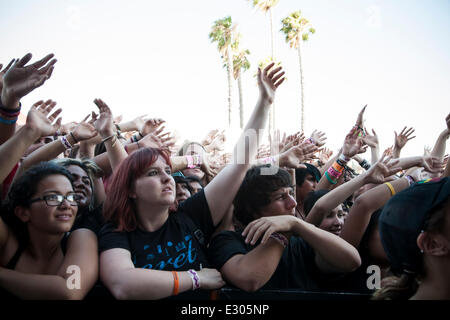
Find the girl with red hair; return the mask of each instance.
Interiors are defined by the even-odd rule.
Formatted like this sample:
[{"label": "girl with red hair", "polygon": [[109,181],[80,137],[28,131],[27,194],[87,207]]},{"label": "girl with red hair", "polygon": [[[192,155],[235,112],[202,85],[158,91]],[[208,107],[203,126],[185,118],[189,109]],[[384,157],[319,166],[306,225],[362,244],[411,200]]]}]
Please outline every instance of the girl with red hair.
[{"label": "girl with red hair", "polygon": [[244,154],[239,154],[245,145],[247,136],[261,133],[266,124],[267,117],[277,88],[284,80],[280,67],[270,71],[274,64],[258,71],[259,100],[248,123],[235,148],[234,157],[238,160],[223,169],[204,189],[182,203],[175,213],[170,213],[169,208],[174,203],[176,190],[172,175],[169,155],[160,149],[144,148],[129,155],[115,170],[104,205],[104,214],[108,223],[101,229],[99,237],[100,263],[100,276],[102,281],[117,299],[159,299],[181,294],[186,297],[186,292],[198,289],[214,290],[222,287],[225,283],[217,270],[209,268],[210,264],[206,257],[206,247],[215,229],[219,224],[229,208],[252,161],[256,156],[258,145],[257,139],[250,139]]}]

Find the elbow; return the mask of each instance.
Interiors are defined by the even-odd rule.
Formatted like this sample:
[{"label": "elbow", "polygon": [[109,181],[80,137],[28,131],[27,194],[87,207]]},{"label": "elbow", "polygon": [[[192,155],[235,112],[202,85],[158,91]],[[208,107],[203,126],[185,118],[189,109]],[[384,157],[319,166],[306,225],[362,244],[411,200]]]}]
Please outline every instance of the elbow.
[{"label": "elbow", "polygon": [[243,282],[240,284],[240,288],[244,291],[251,293],[258,291],[264,284],[265,283],[260,283],[259,281],[255,280],[250,280]]},{"label": "elbow", "polygon": [[350,251],[348,255],[347,259],[345,259],[346,263],[345,264],[345,272],[352,272],[356,270],[360,267],[362,263],[361,258],[358,252],[354,247],[350,245],[351,247],[349,251]]},{"label": "elbow", "polygon": [[115,299],[120,300],[129,300],[132,298],[131,297],[128,290],[127,289],[126,285],[119,282],[119,283],[114,284],[109,287],[108,288]]}]

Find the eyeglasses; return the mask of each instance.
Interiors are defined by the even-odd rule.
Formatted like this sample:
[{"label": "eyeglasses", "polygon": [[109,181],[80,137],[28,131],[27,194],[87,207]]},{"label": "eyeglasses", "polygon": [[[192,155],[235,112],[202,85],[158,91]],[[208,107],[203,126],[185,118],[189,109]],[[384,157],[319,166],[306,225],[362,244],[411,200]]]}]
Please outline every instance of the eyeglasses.
[{"label": "eyeglasses", "polygon": [[78,201],[80,200],[80,196],[76,193],[72,193],[65,196],[64,196],[60,194],[56,194],[44,195],[43,197],[30,200],[29,203],[32,203],[40,201],[45,201],[48,206],[57,206],[61,205],[64,200],[66,199],[72,207],[73,206],[78,206]]}]

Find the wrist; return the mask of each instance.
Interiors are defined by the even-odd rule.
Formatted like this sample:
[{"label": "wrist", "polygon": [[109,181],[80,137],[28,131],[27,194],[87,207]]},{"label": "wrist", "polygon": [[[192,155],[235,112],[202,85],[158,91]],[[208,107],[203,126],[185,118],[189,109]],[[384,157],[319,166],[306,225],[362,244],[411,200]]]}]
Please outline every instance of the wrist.
[{"label": "wrist", "polygon": [[14,97],[8,89],[4,86],[1,93],[1,97],[0,101],[3,107],[7,109],[18,109],[20,106],[20,98],[18,98]]}]

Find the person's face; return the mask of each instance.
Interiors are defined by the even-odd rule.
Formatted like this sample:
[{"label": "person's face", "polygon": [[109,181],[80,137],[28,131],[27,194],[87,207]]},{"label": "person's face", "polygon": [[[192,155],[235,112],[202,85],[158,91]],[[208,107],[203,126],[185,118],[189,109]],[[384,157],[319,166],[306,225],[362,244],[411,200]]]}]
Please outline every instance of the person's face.
[{"label": "person's face", "polygon": [[138,202],[143,202],[150,205],[169,206],[175,202],[176,193],[175,192],[176,189],[174,180],[172,176],[170,167],[160,155],[157,160],[145,171],[143,175],[136,179],[133,186],[133,190],[130,194],[130,197],[134,199]]},{"label": "person's face", "polygon": [[343,226],[344,222],[344,218],[345,214],[341,204],[339,206],[334,209],[327,214],[324,218],[319,226],[319,228],[339,236]]},{"label": "person's face", "polygon": [[306,174],[305,180],[303,184],[301,186],[297,186],[296,189],[296,198],[299,202],[304,200],[310,191],[315,191],[315,190],[317,186],[317,182],[315,178],[310,174]]},{"label": "person's face", "polygon": [[[184,153],[184,155],[203,155],[204,153],[204,149],[200,146],[196,144],[191,144],[189,145],[188,145]],[[182,170],[183,174],[186,176],[195,176],[200,179],[204,179],[202,178],[206,175],[205,174],[199,167],[197,168],[189,168]]]},{"label": "person's face", "polygon": [[187,199],[191,196],[190,192],[188,189],[187,185],[184,183],[177,183],[176,186],[176,201],[179,203]]},{"label": "person's face", "polygon": [[[23,222],[27,223],[28,228],[32,228],[45,233],[57,234],[70,231],[76,216],[78,208],[76,205],[71,205],[65,198],[60,205],[54,206],[50,206],[44,200],[40,200],[30,203],[29,208],[24,208],[16,209],[16,213]],[[37,188],[37,192],[29,199],[32,200],[48,195],[52,195],[59,194],[65,196],[74,193],[71,183],[68,178],[62,175],[54,174],[46,177],[39,182]]]},{"label": "person's face", "polygon": [[73,175],[74,180],[73,184],[75,192],[80,195],[79,203],[79,207],[85,207],[89,206],[91,201],[92,195],[92,188],[88,174],[80,167],[76,165],[70,165],[65,168]]},{"label": "person's face", "polygon": [[285,187],[273,192],[270,196],[270,203],[264,207],[262,209],[260,213],[262,217],[266,216],[285,215],[294,215],[295,211],[295,208],[297,204],[296,200],[294,199],[294,195],[293,188],[289,187]]},{"label": "person's face", "polygon": [[189,184],[192,189],[192,195],[196,194],[197,193],[203,189],[199,182],[195,181],[191,181],[190,183],[189,181]]}]

